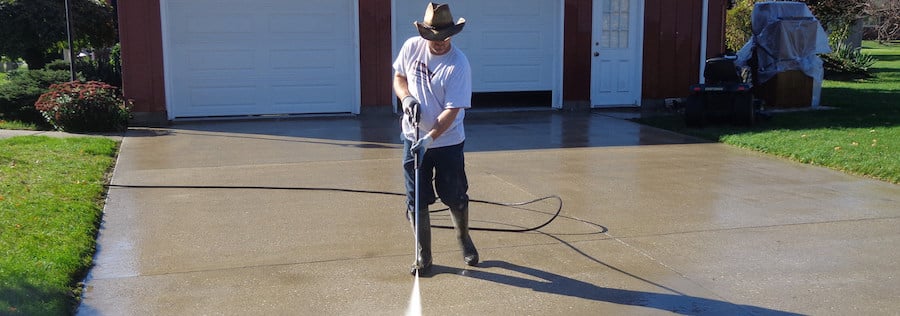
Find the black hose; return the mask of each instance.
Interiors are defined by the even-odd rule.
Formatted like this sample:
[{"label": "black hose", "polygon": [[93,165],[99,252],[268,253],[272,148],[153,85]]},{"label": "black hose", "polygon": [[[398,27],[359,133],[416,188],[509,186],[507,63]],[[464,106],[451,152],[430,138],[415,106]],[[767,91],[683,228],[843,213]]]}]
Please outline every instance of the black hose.
[{"label": "black hose", "polygon": [[[517,233],[535,231],[548,225],[556,219],[560,215],[562,208],[562,199],[556,195],[552,195],[525,202],[513,203],[504,203],[489,201],[470,199],[469,202],[473,202],[499,206],[509,207],[522,206],[550,199],[556,199],[558,202],[558,208],[552,217],[550,217],[547,221],[540,225],[528,228],[514,229],[491,228],[473,227],[469,227],[469,230],[499,232],[512,232]],[[454,229],[454,226],[436,225],[431,225],[432,228]],[[442,209],[440,210],[431,211],[431,213],[445,211],[448,209]]]},{"label": "black hose", "polygon": [[[202,185],[198,186],[180,185],[137,185],[107,184],[106,188],[140,188],[163,189],[232,189],[255,190],[281,190],[304,191],[322,191],[352,193],[365,194],[372,194],[398,196],[405,196],[407,194],[383,191],[336,188],[304,187],[253,186],[222,186]],[[512,229],[494,228],[470,227],[469,230],[499,232],[510,232],[519,233],[539,230],[552,222],[560,215],[562,208],[562,199],[556,195],[552,195],[525,202],[511,203],[504,203],[473,199],[468,200],[471,202],[508,207],[522,206],[550,199],[556,199],[558,202],[558,207],[554,215],[545,222],[539,225],[528,228]],[[434,228],[449,229],[455,229],[451,226],[439,225],[430,225]],[[429,213],[434,213],[446,211],[446,208],[432,211]]]}]

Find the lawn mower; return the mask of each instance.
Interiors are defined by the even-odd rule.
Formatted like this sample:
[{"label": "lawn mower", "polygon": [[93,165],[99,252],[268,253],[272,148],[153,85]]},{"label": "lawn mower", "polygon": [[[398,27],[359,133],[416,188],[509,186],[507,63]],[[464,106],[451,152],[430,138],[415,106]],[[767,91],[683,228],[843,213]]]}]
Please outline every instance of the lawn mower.
[{"label": "lawn mower", "polygon": [[691,127],[702,127],[712,124],[731,124],[745,126],[753,125],[756,119],[756,111],[754,99],[751,90],[752,86],[749,80],[735,64],[736,55],[725,55],[707,60],[704,73],[705,83],[690,86],[691,93],[686,102],[684,112],[686,126]]}]

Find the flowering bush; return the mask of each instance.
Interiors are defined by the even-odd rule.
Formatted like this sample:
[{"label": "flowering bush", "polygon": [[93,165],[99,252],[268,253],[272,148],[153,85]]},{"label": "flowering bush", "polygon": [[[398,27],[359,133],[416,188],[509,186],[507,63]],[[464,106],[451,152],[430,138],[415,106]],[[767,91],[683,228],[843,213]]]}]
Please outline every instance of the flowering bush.
[{"label": "flowering bush", "polygon": [[41,95],[35,104],[35,108],[40,111],[46,120],[58,130],[72,132],[122,131],[127,127],[127,123],[130,116],[130,110],[119,94],[117,88],[102,82],[94,81],[85,82],[74,81],[51,85],[48,92]]}]

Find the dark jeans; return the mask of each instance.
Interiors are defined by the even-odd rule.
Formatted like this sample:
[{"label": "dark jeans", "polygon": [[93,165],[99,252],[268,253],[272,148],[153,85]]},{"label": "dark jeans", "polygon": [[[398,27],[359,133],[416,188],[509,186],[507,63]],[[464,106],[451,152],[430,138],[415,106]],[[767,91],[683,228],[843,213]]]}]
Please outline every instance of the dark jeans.
[{"label": "dark jeans", "polygon": [[[449,207],[457,207],[468,200],[467,192],[468,184],[464,166],[464,142],[457,145],[428,149],[423,158],[419,173],[421,180],[419,194],[421,208],[436,202],[435,189],[443,204]],[[409,150],[412,145],[411,141],[404,139],[404,150],[403,165],[405,173],[407,196],[407,202],[412,210],[415,205],[415,193],[414,189],[415,183],[414,155]]]}]

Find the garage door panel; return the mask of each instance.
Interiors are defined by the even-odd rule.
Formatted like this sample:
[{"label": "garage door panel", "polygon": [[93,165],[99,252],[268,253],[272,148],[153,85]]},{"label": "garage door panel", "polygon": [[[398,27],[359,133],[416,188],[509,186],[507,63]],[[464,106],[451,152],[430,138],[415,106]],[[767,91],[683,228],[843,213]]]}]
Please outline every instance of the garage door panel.
[{"label": "garage door panel", "polygon": [[[507,89],[499,91],[522,91],[539,90],[547,84],[547,79],[539,74],[543,73],[542,65],[497,65],[495,66],[485,66],[484,70],[481,74],[483,82],[487,83],[494,87],[503,88]],[[476,90],[476,92],[490,92],[488,91],[480,91]]]},{"label": "garage door panel", "polygon": [[554,1],[542,0],[520,0],[516,1],[483,1],[479,5],[485,13],[485,16],[502,16],[519,17],[536,16],[540,15],[542,11],[533,9],[542,7],[544,2],[552,2]]},{"label": "garage door panel", "polygon": [[194,105],[199,107],[208,106],[246,106],[255,105],[256,101],[253,97],[259,86],[220,86],[218,87],[190,87],[190,102]]},{"label": "garage door panel", "polygon": [[542,48],[542,32],[514,32],[492,31],[481,33],[482,45],[485,50],[492,51],[492,53],[508,53],[509,51],[498,52],[492,50],[505,49],[515,50],[520,53],[526,52],[530,54],[540,53]]},{"label": "garage door panel", "polygon": [[[269,73],[264,83],[269,84],[274,84],[298,86],[315,85],[340,85],[344,84],[337,74],[331,74],[326,70],[306,69],[304,70],[278,71]],[[351,92],[346,90],[345,94]]]},{"label": "garage door panel", "polygon": [[194,50],[187,53],[187,65],[191,71],[222,71],[245,70],[251,70],[254,68],[252,64],[239,61],[250,61],[255,60],[255,50]]},{"label": "garage door panel", "polygon": [[190,33],[238,33],[249,34],[254,28],[254,21],[253,17],[239,12],[225,13],[213,11],[204,14],[191,16],[187,21],[185,32]]},{"label": "garage door panel", "polygon": [[302,13],[288,14],[274,14],[266,16],[267,24],[267,30],[272,34],[294,34],[301,33],[313,36],[316,38],[332,38],[339,36],[346,39],[347,35],[338,34],[337,30],[341,27],[335,27],[332,23],[339,18],[336,14],[314,14],[307,12]]},{"label": "garage door panel", "polygon": [[316,50],[309,50],[296,49],[292,50],[274,50],[270,52],[269,58],[272,69],[305,69],[328,70],[333,70],[338,58],[337,51],[333,50],[320,49]]},{"label": "garage door panel", "polygon": [[[540,84],[541,82],[539,74],[541,71],[541,65],[494,65],[484,67],[483,79],[485,82],[510,84],[510,83],[533,84]],[[516,78],[511,81],[510,78]]]},{"label": "garage door panel", "polygon": [[333,97],[339,94],[337,85],[286,85],[284,86],[275,86],[272,88],[273,102],[278,105],[303,105],[326,104],[334,104],[337,100]]}]

